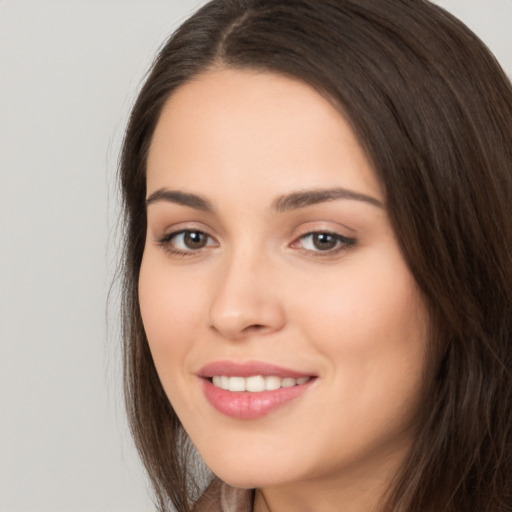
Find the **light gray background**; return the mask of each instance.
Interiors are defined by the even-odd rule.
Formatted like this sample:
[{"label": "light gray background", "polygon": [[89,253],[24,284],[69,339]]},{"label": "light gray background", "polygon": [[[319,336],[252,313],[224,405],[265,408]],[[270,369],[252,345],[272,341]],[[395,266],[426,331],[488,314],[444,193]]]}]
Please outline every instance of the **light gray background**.
[{"label": "light gray background", "polygon": [[[106,297],[114,271],[117,246],[115,227],[117,204],[115,182],[117,153],[128,111],[145,72],[161,42],[202,0],[0,0],[0,512],[147,512],[155,510],[147,491],[147,484],[127,432],[120,392],[120,370],[115,310],[107,328]],[[512,76],[512,0],[441,0],[437,1],[460,17],[486,41]]]}]

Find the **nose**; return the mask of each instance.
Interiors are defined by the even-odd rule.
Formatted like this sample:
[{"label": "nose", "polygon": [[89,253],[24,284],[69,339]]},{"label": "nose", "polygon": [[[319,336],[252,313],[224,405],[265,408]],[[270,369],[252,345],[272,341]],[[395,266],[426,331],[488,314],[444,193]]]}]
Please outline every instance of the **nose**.
[{"label": "nose", "polygon": [[231,258],[223,263],[223,267],[217,277],[215,290],[212,296],[210,308],[210,328],[229,340],[238,340],[254,335],[267,335],[281,330],[285,324],[285,312],[277,288],[276,277],[270,265],[264,261],[263,257],[255,255],[251,257],[246,253]]}]

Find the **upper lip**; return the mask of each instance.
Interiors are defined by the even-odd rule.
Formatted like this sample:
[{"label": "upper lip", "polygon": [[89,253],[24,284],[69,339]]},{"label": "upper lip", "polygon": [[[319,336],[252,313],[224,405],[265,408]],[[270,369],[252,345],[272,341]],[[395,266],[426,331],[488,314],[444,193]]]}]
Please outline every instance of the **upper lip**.
[{"label": "upper lip", "polygon": [[269,363],[258,361],[238,362],[225,360],[221,360],[207,364],[200,369],[198,373],[199,377],[206,378],[211,378],[215,376],[226,376],[230,377],[234,376],[247,377],[258,375],[265,376],[276,376],[281,378],[285,378],[289,377],[293,378],[312,377],[312,373],[306,373],[283,367]]}]

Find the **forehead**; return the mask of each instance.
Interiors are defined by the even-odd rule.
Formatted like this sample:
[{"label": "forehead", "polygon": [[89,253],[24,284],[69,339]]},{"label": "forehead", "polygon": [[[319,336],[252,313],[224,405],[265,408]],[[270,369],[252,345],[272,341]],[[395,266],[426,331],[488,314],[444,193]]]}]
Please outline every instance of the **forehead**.
[{"label": "forehead", "polygon": [[295,180],[295,189],[299,180],[307,186],[319,188],[333,184],[324,182],[324,171],[330,171],[331,175],[345,175],[343,186],[351,187],[376,194],[381,193],[373,172],[348,122],[331,103],[306,83],[274,73],[249,70],[220,69],[205,73],[177,89],[165,105],[155,131],[148,158],[148,189],[166,185],[163,181],[183,181],[184,186],[227,178],[231,183],[268,177]]}]

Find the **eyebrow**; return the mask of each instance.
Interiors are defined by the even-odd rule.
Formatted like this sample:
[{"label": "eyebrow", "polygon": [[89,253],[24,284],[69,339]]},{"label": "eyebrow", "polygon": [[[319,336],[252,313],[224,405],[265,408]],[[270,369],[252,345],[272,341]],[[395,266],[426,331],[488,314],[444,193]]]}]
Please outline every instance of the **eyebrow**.
[{"label": "eyebrow", "polygon": [[146,200],[146,206],[161,201],[169,202],[190,207],[199,210],[206,212],[213,212],[213,207],[209,201],[195,194],[178,191],[169,190],[164,188],[161,188],[150,195]]},{"label": "eyebrow", "polygon": [[344,199],[362,201],[380,208],[384,208],[383,202],[371,196],[342,188],[333,188],[331,189],[308,190],[296,192],[279,197],[273,204],[274,209],[279,212],[294,210],[321,203],[335,200]]},{"label": "eyebrow", "polygon": [[[275,211],[282,212],[299,209],[321,203],[331,201],[343,199],[362,201],[380,208],[384,208],[384,204],[379,200],[371,196],[342,188],[335,188],[331,189],[318,189],[301,191],[295,192],[281,196],[274,201],[272,206]],[[211,204],[207,199],[195,194],[161,188],[151,194],[146,200],[146,206],[161,201],[169,202],[190,207],[202,211],[211,213],[214,210]]]}]

